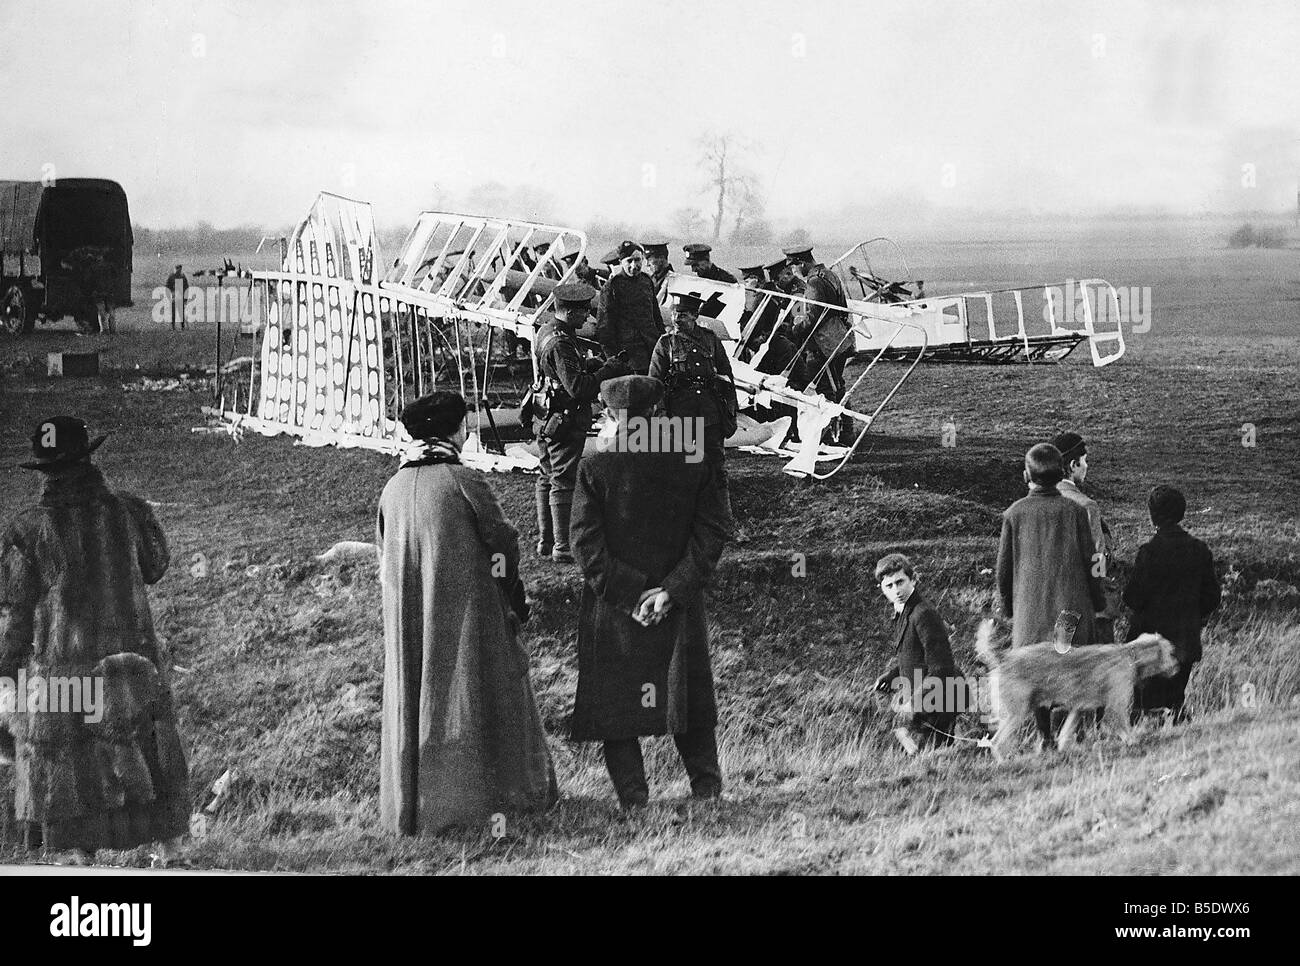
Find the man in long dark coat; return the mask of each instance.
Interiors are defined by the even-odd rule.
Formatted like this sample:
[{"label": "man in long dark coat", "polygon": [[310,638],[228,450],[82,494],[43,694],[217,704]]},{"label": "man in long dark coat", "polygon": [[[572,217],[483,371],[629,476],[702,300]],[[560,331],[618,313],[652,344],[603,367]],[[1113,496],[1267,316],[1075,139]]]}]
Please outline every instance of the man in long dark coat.
[{"label": "man in long dark coat", "polygon": [[[717,715],[709,657],[704,591],[732,528],[714,476],[717,468],[708,460],[689,462],[683,452],[633,452],[612,450],[591,454],[581,462],[572,523],[573,552],[585,578],[578,635],[578,682],[572,721],[574,740],[603,740],[605,761],[621,806],[634,808],[649,801],[639,737],[671,733],[685,765],[694,797],[711,798],[721,794],[722,782],[715,735]],[[647,418],[664,395],[660,381],[631,375],[605,382],[601,391],[607,406],[625,420]]]},{"label": "man in long dark coat", "polygon": [[465,439],[465,402],[457,393],[439,392],[415,401],[402,412],[402,423],[415,441],[380,497],[377,522],[384,623],[385,651],[380,773],[381,823],[401,834],[431,833],[448,827],[485,825],[493,814],[545,807],[557,798],[554,773],[529,678],[529,656],[515,638],[524,604],[518,578],[519,555],[516,529],[506,520],[484,475],[459,463],[458,453]]},{"label": "man in long dark coat", "polygon": [[[1053,640],[1063,611],[1078,614],[1078,623],[1068,644],[1077,647],[1098,643],[1095,615],[1106,604],[1101,583],[1102,565],[1094,547],[1088,515],[1083,507],[1061,495],[1057,485],[1063,477],[1061,454],[1052,444],[1038,443],[1025,456],[1025,478],[1031,492],[1004,511],[996,570],[1003,615],[1012,622],[1012,647]],[[1040,707],[1035,713],[1042,738],[1050,739],[1050,712]]]},{"label": "man in long dark coat", "polygon": [[166,540],[145,499],[111,490],[89,457],[106,437],[90,440],[84,421],[63,415],[39,423],[32,437],[33,460],[22,465],[46,476],[40,504],[19,514],[0,537],[0,678],[74,681],[98,680],[103,704],[96,713],[84,708],[46,711],[16,708],[4,716],[15,740],[15,811],[18,819],[29,824],[29,840],[39,835],[48,849],[74,852],[84,862],[98,849],[123,849],[159,841],[158,861],[165,865],[187,829],[190,812],[187,763],[175,720],[170,690],[171,660],[155,634],[146,587],[160,580],[170,563]]},{"label": "man in long dark coat", "polygon": [[1130,641],[1144,633],[1159,633],[1173,643],[1180,668],[1177,674],[1164,678],[1153,678],[1139,684],[1133,711],[1135,718],[1148,709],[1170,708],[1178,721],[1182,718],[1186,687],[1193,666],[1202,657],[1201,626],[1220,605],[1221,592],[1211,551],[1203,542],[1189,535],[1180,525],[1186,506],[1185,497],[1175,488],[1157,485],[1148,497],[1150,518],[1157,531],[1154,537],[1139,548],[1131,575],[1122,597],[1134,611],[1129,630]]},{"label": "man in long dark coat", "polygon": [[653,280],[643,270],[644,253],[640,245],[625,240],[613,254],[617,256],[619,270],[612,273],[600,293],[597,311],[596,337],[610,358],[624,352],[631,371],[643,375],[648,371],[652,349],[665,330],[662,312]]}]

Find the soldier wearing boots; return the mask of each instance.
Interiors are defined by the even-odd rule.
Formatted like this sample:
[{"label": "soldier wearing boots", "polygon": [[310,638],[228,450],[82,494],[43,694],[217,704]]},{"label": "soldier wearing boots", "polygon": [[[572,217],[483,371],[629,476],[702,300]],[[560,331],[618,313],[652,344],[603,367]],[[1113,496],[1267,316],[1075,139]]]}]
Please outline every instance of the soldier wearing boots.
[{"label": "soldier wearing boots", "polygon": [[559,562],[572,562],[569,531],[573,493],[587,432],[592,422],[591,405],[599,393],[600,382],[629,373],[623,352],[603,364],[596,360],[584,362],[573,334],[587,319],[595,289],[583,283],[570,283],[556,288],[555,317],[537,332],[535,349],[544,403],[534,408],[542,470],[536,484],[535,494],[539,531],[538,554]]}]

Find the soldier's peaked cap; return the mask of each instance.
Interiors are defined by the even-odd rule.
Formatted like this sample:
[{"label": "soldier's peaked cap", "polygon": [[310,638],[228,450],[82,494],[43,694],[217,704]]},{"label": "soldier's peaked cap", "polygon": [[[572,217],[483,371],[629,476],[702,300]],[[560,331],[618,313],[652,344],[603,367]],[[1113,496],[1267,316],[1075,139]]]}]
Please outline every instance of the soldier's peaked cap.
[{"label": "soldier's peaked cap", "polygon": [[674,300],[674,309],[680,309],[698,315],[703,304],[703,299],[698,295],[694,293],[685,293],[673,292],[672,296]]},{"label": "soldier's peaked cap", "polygon": [[740,270],[742,277],[751,277],[763,279],[766,266],[760,264],[749,267],[742,267]]},{"label": "soldier's peaked cap", "polygon": [[602,264],[609,265],[617,265],[621,258],[618,250],[614,250],[605,254],[601,259]]},{"label": "soldier's peaked cap", "polygon": [[642,246],[630,240],[625,240],[619,246],[617,250],[617,255],[619,260],[625,259],[637,253],[644,253]]},{"label": "soldier's peaked cap", "polygon": [[688,258],[692,260],[708,256],[712,250],[710,245],[702,243],[690,243],[683,246],[683,251],[687,254]]},{"label": "soldier's peaked cap", "polygon": [[555,290],[555,299],[562,304],[587,304],[599,294],[596,289],[582,282],[571,282],[558,286]]},{"label": "soldier's peaked cap", "polygon": [[642,242],[641,244],[646,253],[664,256],[668,255],[669,242],[657,238],[656,240]]},{"label": "soldier's peaked cap", "polygon": [[813,250],[812,246],[804,245],[787,246],[782,249],[788,260],[792,262],[804,262],[813,260]]}]

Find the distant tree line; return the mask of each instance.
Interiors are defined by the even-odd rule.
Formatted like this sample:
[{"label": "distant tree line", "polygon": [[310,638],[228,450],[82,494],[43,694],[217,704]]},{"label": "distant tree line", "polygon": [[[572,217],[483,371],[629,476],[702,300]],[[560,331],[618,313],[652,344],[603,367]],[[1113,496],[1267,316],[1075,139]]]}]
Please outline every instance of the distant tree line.
[{"label": "distant tree line", "polygon": [[1228,243],[1231,248],[1248,248],[1252,247],[1276,249],[1286,247],[1287,235],[1284,229],[1266,226],[1257,228],[1250,223],[1245,223],[1229,234]]}]

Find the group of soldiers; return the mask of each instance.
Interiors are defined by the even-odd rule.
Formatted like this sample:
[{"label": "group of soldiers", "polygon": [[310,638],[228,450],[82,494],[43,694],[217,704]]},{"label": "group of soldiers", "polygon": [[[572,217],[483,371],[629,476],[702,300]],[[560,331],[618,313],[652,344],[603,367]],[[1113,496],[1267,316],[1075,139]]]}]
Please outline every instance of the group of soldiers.
[{"label": "group of soldiers", "polygon": [[[580,263],[577,280],[556,287],[553,317],[539,328],[534,344],[539,379],[530,413],[540,448],[541,470],[535,493],[540,537],[536,552],[557,562],[572,563],[568,526],[578,468],[602,381],[625,375],[648,375],[665,383],[664,406],[667,416],[702,420],[704,458],[714,466],[725,497],[724,440],[736,430],[736,395],[730,358],[718,333],[701,319],[702,298],[696,293],[673,292],[667,320],[665,282],[672,269],[666,241],[637,242],[625,241],[604,260],[613,266],[606,280]],[[748,293],[742,327],[750,332],[741,358],[767,344],[756,368],[767,373],[788,372],[791,387],[802,390],[812,382],[825,397],[838,402],[844,391],[843,370],[852,354],[845,290],[838,277],[814,259],[811,247],[792,246],[779,261],[740,270]],[[698,277],[735,284],[734,276],[713,264],[709,245],[697,243],[684,246],[688,264]],[[765,296],[802,295],[805,310],[784,321],[779,300]],[[578,335],[586,327],[595,301],[594,339],[601,352],[586,353]],[[755,311],[761,317],[750,326]]]}]

